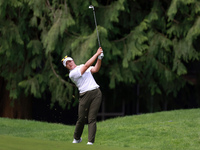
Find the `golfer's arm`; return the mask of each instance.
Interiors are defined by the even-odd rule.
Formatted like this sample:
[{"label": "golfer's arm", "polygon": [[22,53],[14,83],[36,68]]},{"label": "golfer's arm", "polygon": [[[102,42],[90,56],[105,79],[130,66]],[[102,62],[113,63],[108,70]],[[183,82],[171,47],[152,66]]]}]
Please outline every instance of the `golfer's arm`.
[{"label": "golfer's arm", "polygon": [[[84,65],[84,66],[80,68],[81,74],[82,75],[94,62],[98,56],[98,55],[96,52]],[[95,66],[96,66],[96,65],[95,64]]]},{"label": "golfer's arm", "polygon": [[91,70],[91,73],[95,73],[99,71],[101,66],[101,59],[97,59],[97,61],[95,65]]}]

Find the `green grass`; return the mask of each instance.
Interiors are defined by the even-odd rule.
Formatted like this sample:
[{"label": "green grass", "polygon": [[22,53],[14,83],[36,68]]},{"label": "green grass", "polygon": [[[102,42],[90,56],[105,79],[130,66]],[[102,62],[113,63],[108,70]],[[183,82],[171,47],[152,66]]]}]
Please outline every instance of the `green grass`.
[{"label": "green grass", "polygon": [[200,147],[200,109],[191,109],[189,110],[180,110],[141,115],[121,117],[104,121],[97,124],[98,125],[95,145],[91,146],[86,146],[87,140],[88,130],[86,125],[83,134],[83,142],[79,144],[72,144],[74,130],[75,126],[69,126],[61,124],[53,124],[51,123],[23,120],[0,118],[0,149],[5,150],[30,150],[35,149],[40,150],[52,150],[50,149],[62,150],[66,149],[71,150],[108,150],[144,150],[148,149],[157,150],[170,150],[174,149],[179,150],[198,150]]}]

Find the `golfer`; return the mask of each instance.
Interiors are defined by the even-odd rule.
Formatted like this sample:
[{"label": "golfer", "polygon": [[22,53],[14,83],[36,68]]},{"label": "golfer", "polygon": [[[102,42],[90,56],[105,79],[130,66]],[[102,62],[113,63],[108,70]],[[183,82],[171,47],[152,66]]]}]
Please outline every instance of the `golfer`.
[{"label": "golfer", "polygon": [[[80,143],[82,140],[81,136],[83,132],[84,126],[87,120],[88,120],[88,141],[87,145],[91,145],[95,142],[96,126],[96,120],[97,114],[99,110],[102,98],[102,94],[99,88],[99,86],[94,79],[92,74],[98,72],[101,66],[101,62],[103,57],[100,54],[104,52],[100,46],[99,48],[95,54],[84,64],[80,65],[77,66],[71,57],[69,57],[65,56],[62,60],[63,65],[70,71],[69,75],[70,79],[74,82],[77,87],[79,91],[79,102],[78,115],[78,119],[76,123],[76,127],[74,133],[74,139],[72,143]],[[92,66],[96,59],[97,59],[95,66]]]}]

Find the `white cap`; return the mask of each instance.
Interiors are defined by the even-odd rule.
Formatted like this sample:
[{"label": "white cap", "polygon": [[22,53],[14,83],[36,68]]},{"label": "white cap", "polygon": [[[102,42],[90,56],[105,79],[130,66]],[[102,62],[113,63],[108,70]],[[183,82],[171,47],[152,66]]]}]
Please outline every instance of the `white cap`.
[{"label": "white cap", "polygon": [[74,60],[70,57],[65,56],[62,60],[63,65],[66,67],[66,62],[70,60]]}]

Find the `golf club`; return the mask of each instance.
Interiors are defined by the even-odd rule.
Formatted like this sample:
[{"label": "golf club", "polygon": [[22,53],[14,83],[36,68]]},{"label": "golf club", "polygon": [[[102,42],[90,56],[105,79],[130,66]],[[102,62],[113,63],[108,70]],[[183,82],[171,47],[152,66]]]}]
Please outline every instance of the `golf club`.
[{"label": "golf club", "polygon": [[[101,47],[100,42],[98,31],[97,27],[97,23],[96,19],[95,10],[93,5],[91,5],[88,7],[93,9],[93,11],[94,17],[96,29],[97,31],[97,35],[99,47]],[[100,56],[103,57],[104,56],[102,52]]]}]

